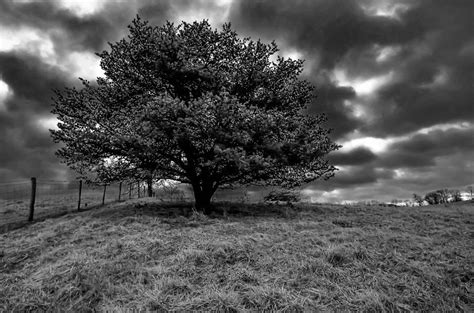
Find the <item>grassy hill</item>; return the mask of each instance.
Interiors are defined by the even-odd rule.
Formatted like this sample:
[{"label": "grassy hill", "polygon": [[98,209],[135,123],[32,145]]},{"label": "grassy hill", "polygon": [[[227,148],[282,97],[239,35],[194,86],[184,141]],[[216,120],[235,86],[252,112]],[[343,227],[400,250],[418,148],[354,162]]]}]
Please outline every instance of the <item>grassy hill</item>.
[{"label": "grassy hill", "polygon": [[474,203],[415,208],[351,207],[328,205],[309,205],[293,209],[275,206],[223,204],[227,211],[226,217],[208,218],[195,213],[187,217],[178,214],[184,207],[135,200],[47,220],[0,235],[0,311],[39,311],[59,309],[65,311],[101,311],[120,312],[132,309],[146,311],[289,311],[384,311],[397,312],[420,311],[474,311]]}]

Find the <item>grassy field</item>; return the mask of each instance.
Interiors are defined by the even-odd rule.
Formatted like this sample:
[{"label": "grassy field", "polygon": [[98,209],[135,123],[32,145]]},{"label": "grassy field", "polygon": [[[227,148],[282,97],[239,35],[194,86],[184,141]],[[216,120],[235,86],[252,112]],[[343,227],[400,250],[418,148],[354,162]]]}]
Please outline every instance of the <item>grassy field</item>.
[{"label": "grassy field", "polygon": [[455,205],[414,208],[352,207],[330,205],[307,205],[293,209],[279,206],[222,204],[220,208],[226,208],[225,216],[206,217],[195,213],[187,214],[189,205],[165,205],[143,200],[135,200],[44,221],[0,235],[0,311],[43,311],[47,310],[124,312],[132,309],[144,311],[220,311],[224,312],[267,311],[306,312],[323,311],[410,312],[474,311],[474,204],[467,202]]},{"label": "grassy field", "polygon": [[[46,218],[55,217],[76,211],[78,207],[78,187],[69,189],[49,190],[46,187],[56,187],[53,185],[43,184],[38,186],[36,196],[34,211],[34,221],[43,220]],[[0,233],[28,224],[30,201],[30,190],[21,190],[13,195],[12,199],[1,199],[2,193],[0,189]],[[102,202],[103,190],[103,186],[91,186],[84,184],[81,197],[81,209],[85,210],[94,207],[100,206]],[[117,183],[111,186],[108,186],[105,195],[105,203],[113,202],[118,200],[119,189]],[[128,186],[124,186],[121,195],[122,199],[128,199]],[[137,197],[135,189],[132,197]]]}]

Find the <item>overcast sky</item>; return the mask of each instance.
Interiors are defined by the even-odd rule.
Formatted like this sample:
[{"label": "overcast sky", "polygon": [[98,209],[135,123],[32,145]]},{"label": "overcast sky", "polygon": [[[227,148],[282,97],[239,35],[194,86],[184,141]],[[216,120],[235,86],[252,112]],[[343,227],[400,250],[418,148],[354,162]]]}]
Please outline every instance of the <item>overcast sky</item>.
[{"label": "overcast sky", "polygon": [[62,179],[73,177],[53,154],[57,147],[50,138],[48,129],[55,127],[56,121],[51,114],[52,88],[79,85],[78,77],[93,80],[102,74],[96,53],[108,48],[107,42],[114,42],[127,35],[126,27],[137,14],[156,25],[162,25],[167,20],[176,22],[208,19],[215,28],[229,21],[240,35],[277,43],[284,57],[306,59],[303,77],[315,83],[318,97],[311,105],[311,112],[325,112],[329,119],[327,126],[334,129],[332,138],[344,147],[330,157],[340,170],[333,179],[305,186],[305,192],[319,201],[334,201],[368,199],[390,200],[394,198],[408,199],[413,192],[422,193],[444,187],[463,188],[474,183],[474,0],[306,0],[239,0],[209,1],[205,0],[113,1],[87,0],[63,1],[0,0],[0,182],[16,181],[34,176],[44,179]]}]

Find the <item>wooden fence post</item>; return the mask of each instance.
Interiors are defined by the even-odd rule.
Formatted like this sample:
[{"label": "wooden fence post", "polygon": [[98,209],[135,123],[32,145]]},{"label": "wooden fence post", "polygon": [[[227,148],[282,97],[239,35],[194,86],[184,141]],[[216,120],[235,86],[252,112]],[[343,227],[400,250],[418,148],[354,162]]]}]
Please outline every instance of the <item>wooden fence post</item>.
[{"label": "wooden fence post", "polygon": [[122,200],[121,199],[121,194],[122,186],[122,182],[120,182],[119,185],[119,192],[118,201]]},{"label": "wooden fence post", "polygon": [[141,183],[137,182],[138,198],[140,198],[140,184]]},{"label": "wooden fence post", "polygon": [[131,199],[132,185],[131,181],[129,184],[129,199]]},{"label": "wooden fence post", "polygon": [[106,204],[105,203],[105,197],[107,184],[104,184],[104,187],[102,201],[102,205]]},{"label": "wooden fence post", "polygon": [[36,179],[37,178],[33,177],[31,179],[31,193],[30,204],[28,221],[33,221],[34,213],[34,209],[36,193]]},{"label": "wooden fence post", "polygon": [[78,204],[77,208],[79,212],[80,210],[81,201],[82,189],[82,180],[79,180],[79,191],[78,200]]}]

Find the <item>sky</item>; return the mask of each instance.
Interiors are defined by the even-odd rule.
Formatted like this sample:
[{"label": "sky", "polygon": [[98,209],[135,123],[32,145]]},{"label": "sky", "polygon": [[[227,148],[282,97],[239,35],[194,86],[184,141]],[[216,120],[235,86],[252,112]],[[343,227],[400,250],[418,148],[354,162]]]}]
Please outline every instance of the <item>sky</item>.
[{"label": "sky", "polygon": [[57,121],[51,112],[53,88],[80,86],[78,76],[92,81],[103,74],[96,53],[108,49],[108,42],[116,42],[127,35],[127,26],[137,14],[155,25],[162,25],[168,20],[176,23],[207,19],[215,29],[229,21],[239,35],[268,42],[275,40],[282,56],[305,60],[303,78],[315,84],[317,97],[310,105],[310,113],[325,113],[329,119],[325,126],[333,129],[331,138],[343,147],[329,157],[338,169],[336,176],[327,181],[318,181],[303,187],[304,194],[319,202],[408,199],[415,193],[424,194],[429,191],[442,188],[457,188],[463,190],[474,182],[474,0],[256,0],[128,0],[49,0],[0,0],[0,182],[11,182],[36,177],[46,179],[69,179],[75,176],[53,155],[59,146],[51,141],[48,129],[56,127]]}]

